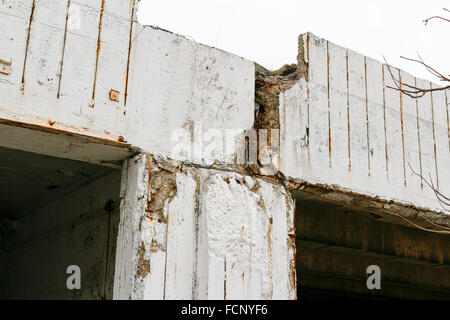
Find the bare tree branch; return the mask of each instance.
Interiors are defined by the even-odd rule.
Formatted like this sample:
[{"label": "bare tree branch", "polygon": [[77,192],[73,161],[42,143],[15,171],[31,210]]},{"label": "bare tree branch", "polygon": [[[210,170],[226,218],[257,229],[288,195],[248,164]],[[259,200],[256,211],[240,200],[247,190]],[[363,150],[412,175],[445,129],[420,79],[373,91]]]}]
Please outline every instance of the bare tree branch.
[{"label": "bare tree branch", "polygon": [[441,206],[446,212],[450,212],[450,198],[449,198],[445,196],[435,188],[433,181],[431,177],[431,174],[429,174],[430,182],[419,173],[415,172],[411,166],[409,162],[408,164],[412,173],[417,176],[428,185],[428,186],[435,194],[437,199]]},{"label": "bare tree branch", "polygon": [[[443,86],[434,88],[430,86],[430,88],[423,88],[403,83],[399,74],[395,77],[388,62],[385,57],[383,57],[386,65],[395,86],[386,86],[410,97],[416,99],[423,97],[427,92],[440,91],[450,89],[450,74],[446,76],[435,68],[426,63],[422,58],[418,52],[418,59],[415,59],[401,56],[401,58],[421,65],[431,74],[441,81],[447,83]],[[415,172],[409,163],[408,164],[413,174],[419,177],[434,193],[439,204],[445,213],[450,213],[450,198],[444,195],[436,188],[430,173],[428,173],[429,177],[429,181],[420,173]],[[424,231],[445,234],[450,234],[450,228],[438,224],[423,216],[422,218],[432,225],[432,226],[442,230],[435,230],[423,227],[411,221],[402,215],[383,210],[385,212],[398,217],[414,227]],[[450,19],[440,16],[433,16],[424,20],[425,25],[432,20],[442,20],[450,23]],[[443,8],[444,11],[450,13],[450,9]]]},{"label": "bare tree branch", "polygon": [[[443,16],[434,16],[430,17],[422,21],[425,23],[426,26],[427,24],[430,20],[436,19],[446,21],[446,22],[450,22],[450,19],[442,17]],[[449,12],[450,12],[450,10],[449,9],[443,8],[444,11]]]},{"label": "bare tree branch", "polygon": [[[391,71],[391,67],[383,56],[385,63],[387,67],[395,86],[385,86],[388,88],[393,89],[402,93],[414,99],[422,98],[427,92],[441,91],[445,90],[450,89],[450,74],[446,76],[442,73],[438,71],[433,67],[426,63],[421,57],[419,53],[417,53],[418,59],[409,58],[407,57],[401,56],[401,58],[421,65],[431,74],[437,78],[442,82],[448,83],[441,87],[431,88],[425,88],[409,85],[405,83],[402,83],[400,77],[396,78]],[[443,20],[450,23],[450,19],[439,16],[433,16],[424,20],[426,25],[430,20],[437,19]],[[450,13],[450,9],[443,8],[444,11]]]},{"label": "bare tree branch", "polygon": [[382,212],[384,212],[394,216],[396,216],[400,218],[406,222],[414,227],[423,231],[432,232],[430,233],[446,234],[450,234],[450,231],[442,230],[435,230],[427,228],[422,227],[415,223],[411,221],[405,217],[399,214],[391,212],[387,210],[382,210]]}]

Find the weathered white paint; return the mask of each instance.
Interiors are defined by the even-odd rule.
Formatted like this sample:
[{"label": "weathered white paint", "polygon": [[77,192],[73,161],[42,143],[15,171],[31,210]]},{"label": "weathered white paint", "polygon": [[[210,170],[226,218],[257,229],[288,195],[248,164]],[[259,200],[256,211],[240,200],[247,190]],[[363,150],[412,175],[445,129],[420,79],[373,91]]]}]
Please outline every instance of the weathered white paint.
[{"label": "weathered white paint", "polygon": [[[114,297],[118,299],[146,299],[294,299],[296,295],[296,284],[294,262],[294,227],[293,223],[294,205],[290,194],[281,186],[268,183],[263,180],[228,172],[191,168],[177,164],[161,162],[151,164],[151,156],[142,154],[128,161],[123,174],[127,177],[123,195],[116,266],[115,290]],[[162,170],[176,177],[176,195],[171,199],[167,198],[162,209],[166,221],[158,221],[154,212],[146,212],[148,196],[155,199],[162,196],[156,188],[169,182],[158,178],[158,173]],[[151,269],[143,274],[139,272],[141,264],[139,257],[147,258]],[[149,171],[153,180],[149,191]],[[145,253],[139,252],[140,245],[145,248]]]},{"label": "weathered white paint", "polygon": [[[302,79],[293,87],[280,95],[281,171],[290,179],[337,186],[342,189],[437,211],[442,211],[437,199],[412,171],[424,174],[428,178],[429,172],[434,184],[439,183],[439,190],[445,194],[450,194],[449,164],[450,160],[446,93],[443,91],[425,95],[422,99],[415,100],[385,86],[395,86],[387,67],[376,61],[352,51],[341,48],[311,34],[302,35],[309,74],[308,82]],[[429,87],[427,83],[395,68],[391,68],[393,74],[405,84]],[[309,140],[304,136],[309,126]],[[309,116],[305,116],[305,108]]]},{"label": "weathered white paint", "polygon": [[[202,132],[194,132],[194,125],[205,133],[210,129],[219,130],[224,137],[227,129],[235,129],[246,130],[252,127],[254,119],[254,63],[223,51],[198,44],[184,37],[151,27],[138,26],[136,31],[138,35],[133,48],[130,75],[130,88],[127,109],[128,141],[151,153],[158,153],[174,157],[172,150],[179,142],[173,139],[177,129],[186,129],[193,137]],[[196,150],[192,150],[192,163],[203,163],[201,156]],[[232,153],[230,159],[224,156],[217,158],[221,163],[235,157]],[[197,146],[201,150],[202,140]],[[204,141],[202,147],[207,147]]]},{"label": "weathered white paint", "polygon": [[[134,1],[110,0],[55,1],[40,0],[6,1],[0,3],[1,26],[0,31],[0,59],[11,63],[11,74],[0,74],[0,118],[28,123],[96,137],[104,139],[126,141],[141,150],[170,156],[179,141],[171,140],[177,129],[186,129],[188,134],[194,134],[194,123],[205,132],[209,129],[220,130],[224,138],[227,129],[247,130],[253,126],[254,92],[254,63],[220,50],[196,43],[180,35],[132,22]],[[220,163],[236,158],[236,151],[232,150],[227,158],[224,153],[216,158]],[[203,164],[202,154],[197,152],[190,161]],[[119,93],[119,101],[110,100],[111,89]]]}]

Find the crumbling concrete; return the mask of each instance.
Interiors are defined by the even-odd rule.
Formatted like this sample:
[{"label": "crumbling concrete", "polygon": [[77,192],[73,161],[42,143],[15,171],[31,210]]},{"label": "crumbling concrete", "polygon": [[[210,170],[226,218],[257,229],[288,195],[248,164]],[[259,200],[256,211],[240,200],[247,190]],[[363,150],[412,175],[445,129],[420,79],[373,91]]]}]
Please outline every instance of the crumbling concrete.
[{"label": "crumbling concrete", "polygon": [[196,168],[155,156],[143,154],[127,161],[125,172],[127,187],[122,199],[122,219],[120,224],[116,268],[116,283],[115,298],[202,299],[296,299],[294,205],[292,196],[283,186],[269,183],[259,178],[205,168]]}]

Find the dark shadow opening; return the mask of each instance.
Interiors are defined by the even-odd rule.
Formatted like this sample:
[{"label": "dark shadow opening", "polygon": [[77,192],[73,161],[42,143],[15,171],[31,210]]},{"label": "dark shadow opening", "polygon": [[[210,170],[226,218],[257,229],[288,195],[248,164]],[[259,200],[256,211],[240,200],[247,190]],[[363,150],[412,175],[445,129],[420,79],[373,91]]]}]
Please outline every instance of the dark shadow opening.
[{"label": "dark shadow opening", "polygon": [[[397,223],[376,214],[328,203],[303,198],[297,193],[296,198],[296,261],[298,288],[298,299],[309,300],[414,299],[450,299],[450,235],[431,233]],[[380,281],[381,289],[369,289],[366,280],[375,273],[366,269],[372,265],[378,266],[380,270]]]},{"label": "dark shadow opening", "polygon": [[[76,161],[52,157],[0,147],[0,299],[112,299],[117,231],[119,219],[120,170]],[[67,286],[68,278],[71,285],[76,284],[76,272],[67,273],[68,266],[79,266],[80,274],[80,289]]]}]

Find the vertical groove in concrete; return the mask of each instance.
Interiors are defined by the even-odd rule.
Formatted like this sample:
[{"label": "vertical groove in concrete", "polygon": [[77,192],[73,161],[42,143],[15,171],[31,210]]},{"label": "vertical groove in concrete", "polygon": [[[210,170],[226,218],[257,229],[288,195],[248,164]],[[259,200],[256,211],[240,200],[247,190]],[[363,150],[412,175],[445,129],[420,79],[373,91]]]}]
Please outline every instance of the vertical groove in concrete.
[{"label": "vertical groove in concrete", "polygon": [[[403,104],[403,94],[400,90],[400,118],[401,128],[402,146],[402,150],[403,168],[403,172],[404,186],[406,186],[407,185],[406,178],[405,155],[405,138],[404,131]],[[399,85],[401,91],[402,89],[402,78],[399,69]]]},{"label": "vertical groove in concrete", "polygon": [[61,58],[59,75],[58,84],[57,95],[57,99],[59,99],[61,94],[61,84],[62,78],[63,68],[65,53],[66,44],[67,36],[68,23],[70,6],[71,4],[71,0],[68,0],[67,7],[66,17],[65,26],[63,43],[62,54]]},{"label": "vertical groove in concrete", "polygon": [[25,78],[27,59],[28,55],[29,45],[31,35],[31,31],[32,23],[34,18],[34,14],[36,5],[36,0],[33,0],[31,11],[29,18],[29,22],[28,26],[25,51],[24,60],[22,73],[21,88],[22,94],[24,93],[25,85]]},{"label": "vertical groove in concrete", "polygon": [[384,127],[384,137],[385,155],[386,175],[387,179],[389,179],[389,175],[388,154],[387,131],[386,120],[386,91],[385,76],[384,67],[385,66],[381,65],[382,73],[382,79],[383,99],[383,107]]},{"label": "vertical groove in concrete", "polygon": [[[417,130],[417,134],[419,151],[418,156],[419,154],[419,164],[420,174],[422,178],[423,176],[422,157],[422,153],[420,137],[420,122],[418,106],[418,101],[419,100],[415,99],[416,109]],[[415,82],[414,86],[417,87],[417,80],[418,79],[414,78]],[[421,189],[423,189],[423,180],[421,177]]]},{"label": "vertical groove in concrete", "polygon": [[448,131],[447,129],[448,134],[449,146],[449,153],[450,151],[450,124],[449,107],[449,103],[448,96],[447,92],[448,90],[443,91],[445,92],[446,111],[447,117],[447,123]]},{"label": "vertical groove in concrete", "polygon": [[[432,124],[433,141],[434,149],[435,171],[436,169],[436,186],[439,191],[439,177],[438,168],[436,140],[435,127],[434,105],[433,98],[433,93],[431,90],[430,94],[431,104]],[[432,83],[430,81],[430,89],[433,89]]]},{"label": "vertical groove in concrete", "polygon": [[329,149],[328,147],[329,157],[329,166],[331,169],[332,165],[332,143],[331,122],[331,117],[330,96],[330,60],[329,47],[329,43],[327,40],[327,88],[328,118],[328,141]]},{"label": "vertical groove in concrete", "polygon": [[92,90],[91,104],[91,108],[95,106],[95,102],[96,86],[98,70],[99,60],[101,48],[101,36],[103,24],[103,20],[105,7],[105,0],[102,0],[102,3],[100,13],[98,29],[97,49],[96,52],[96,61],[95,65],[94,78]]},{"label": "vertical groove in concrete", "polygon": [[364,57],[364,71],[365,79],[364,77],[365,87],[365,97],[366,117],[366,127],[367,143],[367,147],[368,167],[368,176],[372,175],[371,174],[370,152],[369,128],[369,120],[368,99],[368,90],[367,63],[367,59],[365,55]]},{"label": "vertical groove in concrete", "polygon": [[346,72],[347,92],[347,121],[348,141],[348,169],[350,173],[351,171],[352,166],[351,159],[351,136],[350,115],[350,111],[349,82],[349,73],[348,54],[348,50],[346,50]]},{"label": "vertical groove in concrete", "polygon": [[[126,75],[125,84],[124,103],[124,107],[126,107],[127,103],[128,94],[129,78],[129,73],[132,45],[132,40],[133,30],[135,11],[135,3],[133,2],[129,4],[131,5],[130,12],[130,25],[129,36],[128,53],[127,60]],[[126,113],[126,109],[124,109],[124,114]]]},{"label": "vertical groove in concrete", "polygon": [[[310,122],[310,99],[309,101],[310,96],[310,92],[309,83],[307,85],[307,102],[308,100],[307,109],[308,120],[307,127],[307,133],[308,145],[307,143],[308,149],[307,147],[308,153],[308,158],[309,162],[311,160],[310,149],[310,127],[311,129]],[[309,41],[310,43],[310,38],[309,34],[307,34],[306,41],[306,52],[308,64],[308,76],[310,73],[310,69],[309,71],[310,65],[310,59],[309,61],[310,55],[310,48]]]}]

